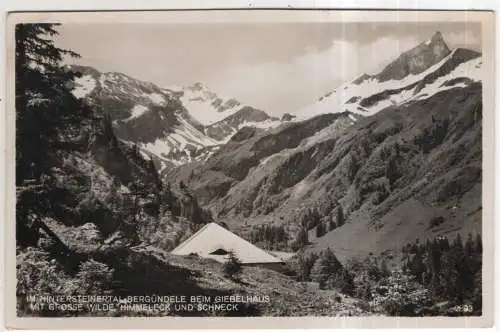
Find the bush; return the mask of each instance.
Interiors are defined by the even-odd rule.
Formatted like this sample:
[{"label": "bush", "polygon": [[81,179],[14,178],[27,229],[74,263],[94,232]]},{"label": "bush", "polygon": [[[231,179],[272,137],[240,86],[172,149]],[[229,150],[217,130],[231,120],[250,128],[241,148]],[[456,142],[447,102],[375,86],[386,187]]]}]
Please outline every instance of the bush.
[{"label": "bush", "polygon": [[27,302],[27,295],[41,296],[44,295],[65,295],[74,294],[77,288],[76,279],[72,278],[63,271],[62,266],[55,261],[57,260],[51,258],[48,252],[37,248],[30,247],[19,253],[16,258],[16,275],[17,285],[16,289],[17,303],[17,312],[19,316],[26,315],[46,315],[55,313],[37,312],[32,312]]},{"label": "bush", "polygon": [[337,289],[344,294],[351,296],[354,294],[355,287],[353,277],[347,270],[343,269],[329,278],[326,283],[326,288],[331,289]]},{"label": "bush", "polygon": [[391,316],[414,316],[418,315],[418,311],[431,303],[431,297],[430,292],[418,283],[411,277],[402,273],[401,271],[394,271],[389,277],[381,279],[375,290],[372,294],[373,300],[369,303],[373,308]]},{"label": "bush", "polygon": [[111,287],[111,283],[113,279],[113,274],[114,270],[105,264],[91,259],[80,264],[80,268],[77,274],[78,279],[78,288],[77,292],[84,295],[89,294],[102,294],[106,292],[106,291],[110,292]]},{"label": "bush", "polygon": [[445,222],[445,218],[442,216],[438,216],[433,218],[429,221],[429,228],[433,228],[438,226]]},{"label": "bush", "polygon": [[372,300],[372,292],[375,287],[381,278],[388,275],[388,269],[383,260],[380,265],[377,258],[371,255],[363,259],[359,259],[355,258],[348,261],[346,265],[346,268],[353,277],[353,284],[354,286],[353,295],[358,298],[365,300]]},{"label": "bush", "polygon": [[18,254],[16,258],[16,272],[17,286],[16,290],[18,295],[26,295],[30,294],[37,295],[49,295],[66,294],[71,293],[74,289],[72,286],[73,283],[69,276],[64,273],[61,266],[57,263],[55,259],[51,259],[48,252],[37,248],[28,247],[25,251]]},{"label": "bush", "polygon": [[223,264],[222,268],[222,272],[225,277],[232,279],[237,279],[242,270],[242,266],[241,262],[233,252],[230,252],[227,261]]}]

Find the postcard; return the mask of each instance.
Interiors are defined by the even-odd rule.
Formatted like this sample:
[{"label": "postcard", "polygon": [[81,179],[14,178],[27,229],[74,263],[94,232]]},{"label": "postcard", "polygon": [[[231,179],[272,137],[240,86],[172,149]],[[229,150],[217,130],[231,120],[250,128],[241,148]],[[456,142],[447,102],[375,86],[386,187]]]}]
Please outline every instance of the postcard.
[{"label": "postcard", "polygon": [[172,11],[44,12],[12,13],[8,16],[7,39],[8,198],[7,203],[7,321],[10,327],[47,329],[108,328],[256,328],[487,327],[493,324],[493,180],[494,67],[493,12],[473,11],[206,10]]}]

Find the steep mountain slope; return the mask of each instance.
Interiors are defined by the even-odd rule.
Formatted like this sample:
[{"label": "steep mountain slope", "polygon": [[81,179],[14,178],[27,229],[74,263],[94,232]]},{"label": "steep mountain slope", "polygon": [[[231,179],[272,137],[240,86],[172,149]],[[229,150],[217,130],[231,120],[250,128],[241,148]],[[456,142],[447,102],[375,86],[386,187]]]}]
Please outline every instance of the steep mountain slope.
[{"label": "steep mountain slope", "polygon": [[195,160],[204,160],[242,126],[257,126],[261,124],[267,124],[274,119],[262,111],[241,104],[234,99],[223,100],[200,83],[186,88],[160,88],[154,84],[141,81],[120,73],[101,73],[93,68],[81,66],[72,66],[72,69],[82,73],[82,77],[76,79],[73,93],[76,97],[84,99],[107,114],[111,116],[116,133],[121,140],[130,144],[137,144],[141,151],[149,157],[153,157],[161,168],[179,165]]},{"label": "steep mountain slope", "polygon": [[220,141],[226,141],[241,128],[245,127],[272,128],[280,125],[283,123],[278,118],[271,117],[266,113],[260,110],[251,107],[245,106],[233,114],[220,121],[217,122],[207,127],[206,132],[207,135]]},{"label": "steep mountain slope", "polygon": [[[265,192],[268,188],[262,184],[271,176],[271,166],[278,165],[284,161],[295,162],[287,159],[296,151],[303,151],[318,142],[323,140],[334,132],[351,125],[355,122],[355,118],[349,113],[341,113],[339,114],[327,114],[302,122],[291,122],[280,127],[268,130],[260,130],[256,128],[245,127],[236,133],[227,144],[222,147],[204,163],[193,163],[177,168],[166,174],[167,177],[188,182],[190,186],[201,200],[203,204],[213,205],[217,209],[222,209],[222,214],[226,214],[230,209],[237,214],[248,215],[254,213],[252,205],[261,210],[260,203],[254,203],[255,196],[260,189]],[[301,176],[306,176],[308,171],[304,170],[294,179],[284,179],[288,174],[283,174],[284,186],[291,185],[299,181]],[[224,208],[222,202],[227,202],[228,206]],[[245,194],[235,194],[240,190]]]},{"label": "steep mountain slope", "polygon": [[[324,96],[320,97],[318,101],[300,110],[296,114],[298,120],[306,118],[327,112],[339,112],[348,111],[366,116],[372,115],[389,106],[402,104],[411,100],[416,100],[429,97],[433,93],[451,88],[455,85],[462,83],[467,84],[468,79],[477,80],[475,67],[479,67],[481,63],[480,52],[464,49],[457,49],[450,51],[439,32],[429,40],[404,53],[376,75],[370,75],[364,74],[341,86]],[[448,81],[448,85],[443,85],[444,81]]]},{"label": "steep mountain slope", "polygon": [[[357,124],[356,132],[348,133],[337,142],[336,148],[347,153],[344,158],[352,162],[352,183],[343,181],[341,175],[343,167],[335,164],[339,156],[335,153],[319,167],[317,173],[310,175],[315,192],[328,193],[328,185],[334,183],[335,187],[329,194],[332,202],[338,202],[348,216],[346,224],[323,237],[314,241],[318,248],[331,247],[343,258],[366,255],[370,252],[378,254],[389,254],[388,250],[400,249],[405,243],[421,240],[438,235],[450,235],[454,233],[481,232],[482,144],[482,90],[480,82],[466,87],[443,91],[424,101],[417,101],[400,108],[388,109]],[[329,173],[327,182],[321,179],[324,172]],[[359,238],[355,245],[345,240]]]},{"label": "steep mountain slope", "polygon": [[[35,212],[57,233],[57,229],[77,232],[78,228],[91,224],[104,239],[121,237],[123,241],[133,243],[138,241],[155,242],[158,238],[151,236],[150,229],[155,229],[158,233],[162,247],[169,248],[177,244],[176,233],[212,220],[210,216],[200,208],[196,199],[186,189],[163,186],[158,176],[156,168],[150,160],[145,160],[137,150],[119,142],[113,131],[109,118],[97,119],[83,119],[78,127],[69,127],[60,134],[60,142],[47,156],[54,172],[53,177],[40,184],[42,191],[35,195],[29,186],[19,192],[18,207],[22,213],[28,213],[32,195],[41,201],[47,200],[51,202],[42,212]],[[144,210],[138,218],[139,209]],[[178,219],[183,219],[185,223],[179,223]]]}]

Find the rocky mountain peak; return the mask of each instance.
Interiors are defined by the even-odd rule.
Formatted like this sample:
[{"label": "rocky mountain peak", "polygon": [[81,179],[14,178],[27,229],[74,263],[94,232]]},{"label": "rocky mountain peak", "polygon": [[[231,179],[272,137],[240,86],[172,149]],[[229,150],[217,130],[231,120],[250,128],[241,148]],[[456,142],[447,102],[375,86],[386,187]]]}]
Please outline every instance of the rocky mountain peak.
[{"label": "rocky mountain peak", "polygon": [[207,88],[203,83],[199,82],[195,82],[194,84],[188,87],[188,89],[194,92],[196,91],[200,91],[207,90]]},{"label": "rocky mountain peak", "polygon": [[431,38],[431,42],[434,43],[441,43],[446,45],[446,44],[442,35],[440,31],[437,31]]},{"label": "rocky mountain peak", "polygon": [[416,75],[426,70],[440,61],[451,53],[450,49],[447,45],[441,33],[438,30],[430,39],[403,53],[394,61],[384,68],[381,73],[377,75],[378,80],[382,82],[390,80],[400,80],[409,75]]}]

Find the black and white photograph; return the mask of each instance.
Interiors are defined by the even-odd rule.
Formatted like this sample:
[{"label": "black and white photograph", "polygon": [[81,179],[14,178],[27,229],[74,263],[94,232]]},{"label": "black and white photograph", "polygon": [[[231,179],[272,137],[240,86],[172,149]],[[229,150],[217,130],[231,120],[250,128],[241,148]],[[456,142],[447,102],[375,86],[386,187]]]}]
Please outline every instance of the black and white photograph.
[{"label": "black and white photograph", "polygon": [[485,66],[485,48],[494,49],[481,21],[462,14],[448,20],[393,20],[225,21],[220,17],[233,15],[235,11],[213,11],[204,22],[159,20],[135,22],[115,19],[87,22],[69,19],[16,22],[14,26],[12,112],[15,122],[15,219],[10,222],[15,245],[15,309],[17,317],[437,317],[482,317],[490,305],[484,294],[484,257],[493,247],[483,239],[488,229],[484,215],[483,127],[494,110],[483,94],[492,67]]}]

